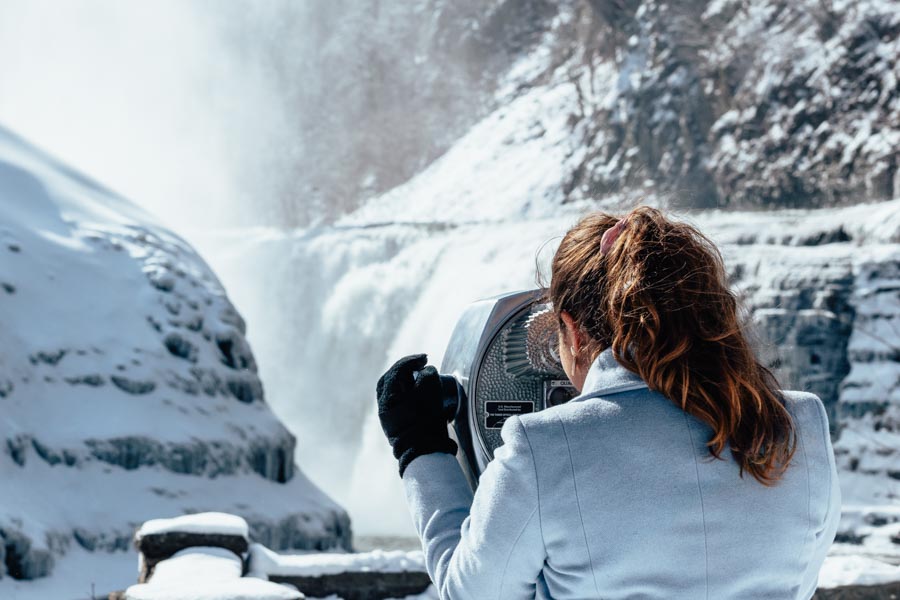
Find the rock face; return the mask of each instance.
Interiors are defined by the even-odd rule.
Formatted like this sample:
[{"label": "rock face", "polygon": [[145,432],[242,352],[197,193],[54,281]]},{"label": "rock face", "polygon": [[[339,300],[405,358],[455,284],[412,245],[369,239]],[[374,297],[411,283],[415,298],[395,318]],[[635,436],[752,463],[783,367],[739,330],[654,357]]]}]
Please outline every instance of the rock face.
[{"label": "rock face", "polygon": [[781,243],[752,246],[748,240],[740,240],[730,255],[728,264],[733,283],[743,293],[745,306],[751,311],[758,338],[757,346],[761,360],[776,373],[780,384],[789,389],[800,389],[816,393],[824,401],[835,435],[838,427],[837,410],[841,383],[851,369],[847,349],[853,327],[855,312],[851,303],[855,286],[853,245],[792,247],[787,253]]},{"label": "rock face", "polygon": [[594,0],[567,4],[573,16],[566,40],[576,48],[566,63],[573,85],[579,88],[582,112],[576,115],[587,150],[569,185],[572,199],[615,192],[678,192],[681,205],[698,207],[819,206],[900,196],[896,146],[900,140],[900,105],[897,78],[900,49],[900,13],[896,1],[829,2],[768,0],[750,5],[735,0],[671,2]]},{"label": "rock face", "polygon": [[[570,130],[579,141],[578,155],[568,168],[564,199],[570,201],[616,194],[674,193],[683,207],[812,207],[893,198],[900,194],[897,146],[900,142],[900,93],[897,86],[900,51],[900,5],[894,0],[838,2],[767,0],[749,5],[738,0],[664,2],[660,0],[567,0],[549,5],[535,0],[508,0],[469,18],[481,26],[489,13],[529,15],[529,26],[510,17],[510,27],[531,32],[541,42],[518,47],[518,67],[509,71],[507,85],[495,86],[500,106],[510,100],[501,92],[512,90],[515,97],[555,79],[569,87],[576,98],[569,116]],[[474,38],[504,41],[497,28],[482,27]]]},{"label": "rock face", "polygon": [[100,553],[127,549],[135,527],[148,518],[201,510],[225,510],[248,518],[252,537],[275,548],[350,548],[348,515],[317,489],[294,466],[295,438],[268,409],[252,352],[245,339],[246,325],[229,301],[220,283],[198,255],[187,245],[133,205],[50,159],[4,129],[0,130],[0,416],[4,438],[0,442],[0,477],[5,483],[0,505],[0,574],[22,579],[46,576],[73,546]]},{"label": "rock face", "polygon": [[[715,238],[723,251],[732,281],[752,318],[760,357],[776,374],[783,387],[811,391],[822,397],[828,411],[840,466],[851,472],[859,471],[884,477],[885,494],[897,473],[900,390],[900,222],[900,200],[880,204],[847,208],[840,211],[757,213],[711,213],[696,217],[700,225]],[[857,437],[870,437],[868,443]]]},{"label": "rock face", "polygon": [[[746,305],[756,329],[758,352],[785,388],[812,391],[823,399],[830,419],[836,459],[840,474],[844,508],[835,553],[885,558],[896,563],[900,557],[897,532],[900,527],[900,513],[896,509],[896,482],[900,477],[900,266],[900,200],[844,209],[836,215],[825,211],[706,216],[699,219],[722,247],[733,283]],[[742,220],[745,227],[733,227]]]},{"label": "rock face", "polygon": [[[306,42],[321,46],[342,36],[355,41],[353,51],[317,54],[328,83],[357,91],[335,107],[313,88],[301,96],[309,106],[308,141],[321,148],[313,157],[337,155],[330,169],[312,169],[320,189],[338,189],[342,207],[385,191],[417,173],[489,112],[554,80],[574,95],[567,118],[578,148],[566,170],[564,197],[569,202],[615,194],[674,194],[682,207],[812,207],[892,198],[900,195],[900,172],[896,149],[900,143],[900,4],[895,0],[863,0],[854,2],[702,0],[667,2],[660,0],[497,0],[490,2],[436,2],[425,9],[402,2],[354,3],[339,2],[308,9],[327,37]],[[357,76],[358,53],[374,63],[374,78]],[[347,148],[344,122],[360,123],[353,136],[363,142]],[[392,152],[377,152],[387,139]]]}]

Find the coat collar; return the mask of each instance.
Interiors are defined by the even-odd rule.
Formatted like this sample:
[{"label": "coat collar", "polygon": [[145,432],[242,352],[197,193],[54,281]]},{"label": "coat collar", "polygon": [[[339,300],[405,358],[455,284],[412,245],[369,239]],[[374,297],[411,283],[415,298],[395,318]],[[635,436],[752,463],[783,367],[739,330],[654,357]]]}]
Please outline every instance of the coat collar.
[{"label": "coat collar", "polygon": [[581,394],[574,399],[576,401],[594,397],[647,388],[647,384],[636,374],[628,370],[614,358],[612,348],[610,347],[602,351],[596,358],[590,367],[585,380]]}]

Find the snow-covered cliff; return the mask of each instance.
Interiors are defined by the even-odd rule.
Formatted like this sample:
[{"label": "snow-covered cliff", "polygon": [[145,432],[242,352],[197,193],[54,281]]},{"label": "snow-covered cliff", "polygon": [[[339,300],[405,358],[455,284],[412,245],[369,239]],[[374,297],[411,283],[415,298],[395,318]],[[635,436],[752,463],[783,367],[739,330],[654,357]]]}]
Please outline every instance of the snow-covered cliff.
[{"label": "snow-covered cliff", "polygon": [[[294,464],[295,438],[273,414],[265,402],[255,360],[245,339],[245,325],[213,273],[189,245],[135,206],[55,161],[0,127],[0,444],[0,596],[23,585],[14,581],[50,576],[58,562],[69,573],[67,585],[87,595],[91,581],[131,583],[137,556],[130,547],[135,526],[150,518],[203,510],[223,510],[245,516],[255,539],[276,549],[350,548],[350,528],[346,513],[306,479]],[[133,568],[123,571],[92,567],[115,555],[129,558]],[[66,568],[68,560],[88,554],[79,569]]]}]

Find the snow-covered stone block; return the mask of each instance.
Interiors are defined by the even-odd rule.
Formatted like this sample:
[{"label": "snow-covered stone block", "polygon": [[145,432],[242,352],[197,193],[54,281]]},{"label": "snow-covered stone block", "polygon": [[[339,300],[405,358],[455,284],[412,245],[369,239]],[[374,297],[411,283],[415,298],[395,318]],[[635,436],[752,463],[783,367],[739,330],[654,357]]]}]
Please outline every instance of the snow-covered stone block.
[{"label": "snow-covered stone block", "polygon": [[373,600],[403,597],[425,593],[431,585],[431,581],[425,569],[423,554],[419,551],[376,551],[360,553],[335,553],[277,554],[259,544],[252,544],[250,550],[247,567],[249,576],[265,578],[271,581],[293,585],[310,597],[326,597],[337,596],[345,600]]},{"label": "snow-covered stone block", "polygon": [[247,551],[249,542],[249,530],[247,522],[242,518],[234,515],[217,512],[208,512],[180,516],[168,519],[154,519],[143,524],[135,534],[135,545],[141,554],[141,570],[139,582],[147,581],[154,575],[159,565],[164,564],[168,558],[186,549],[197,547],[212,547],[224,549],[240,557]]}]

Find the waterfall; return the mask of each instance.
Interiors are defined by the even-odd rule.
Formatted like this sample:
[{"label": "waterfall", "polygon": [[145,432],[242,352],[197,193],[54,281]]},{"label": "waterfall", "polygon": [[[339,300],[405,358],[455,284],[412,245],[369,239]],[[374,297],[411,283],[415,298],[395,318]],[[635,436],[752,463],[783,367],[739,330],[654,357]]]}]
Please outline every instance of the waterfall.
[{"label": "waterfall", "polygon": [[298,437],[297,459],[303,471],[350,510],[357,534],[396,534],[412,532],[395,463],[374,413],[374,389],[378,376],[393,360],[410,353],[427,352],[431,363],[439,366],[456,319],[467,304],[481,297],[535,286],[536,258],[545,263],[553,241],[572,222],[568,219],[553,219],[458,226],[422,225],[391,225],[360,227],[329,227],[289,233],[274,230],[234,231],[205,238],[200,244],[250,325],[248,335],[259,364],[268,402]]}]

